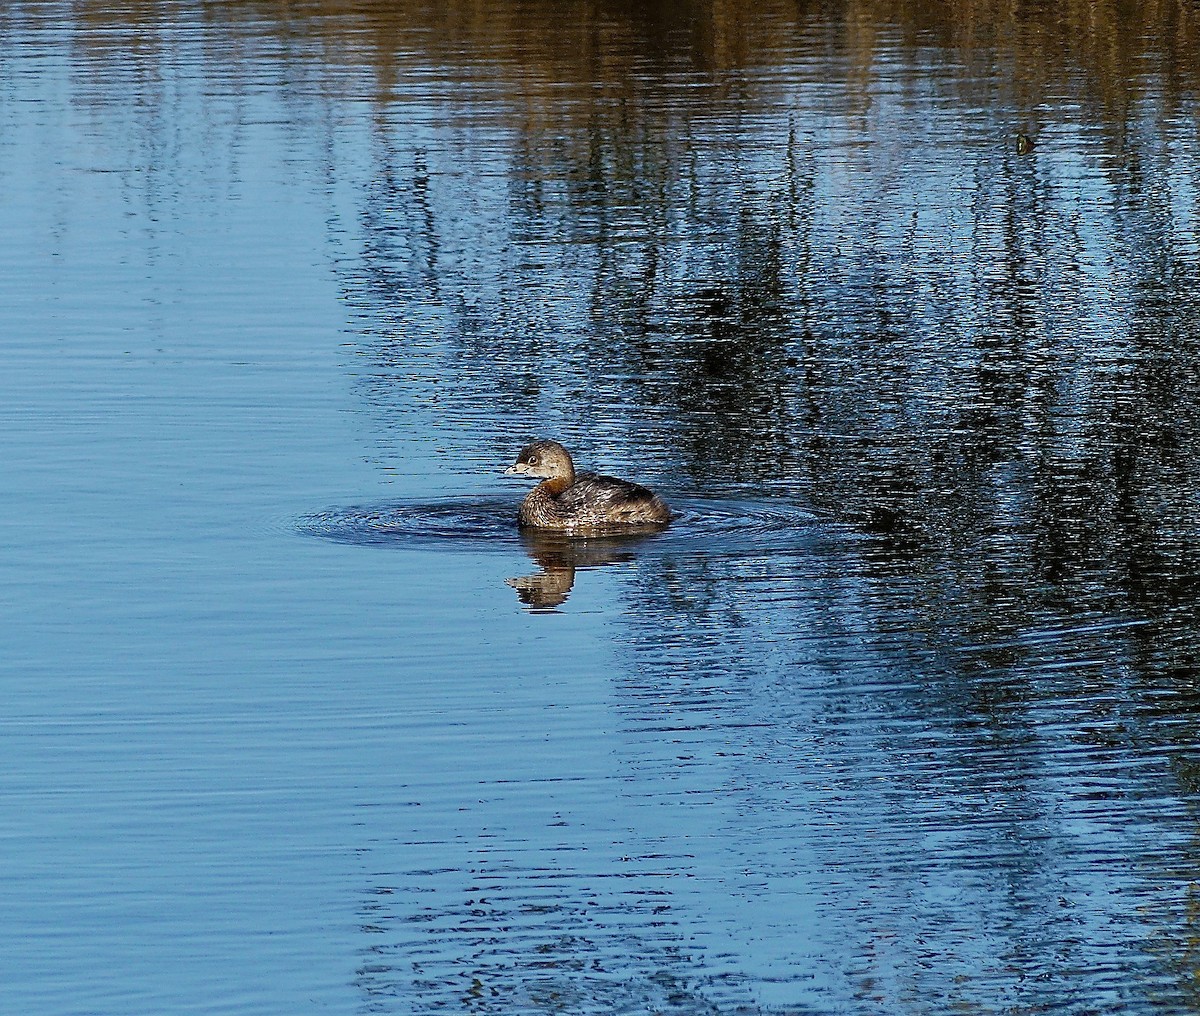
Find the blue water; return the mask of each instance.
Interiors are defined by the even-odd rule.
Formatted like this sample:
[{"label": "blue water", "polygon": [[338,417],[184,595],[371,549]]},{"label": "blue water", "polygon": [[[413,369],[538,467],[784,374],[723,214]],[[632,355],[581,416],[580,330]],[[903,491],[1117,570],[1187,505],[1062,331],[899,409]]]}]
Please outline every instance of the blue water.
[{"label": "blue water", "polygon": [[[964,50],[949,27],[863,15],[764,11],[760,23],[501,3],[482,23],[466,8],[183,4],[151,9],[46,3],[0,11],[0,540],[0,744],[0,1012],[48,1014],[384,1012],[606,1013],[1195,1012],[1196,831],[1197,307],[1194,68],[1148,30],[1118,32],[1137,79],[1092,66],[1086,44],[1029,84],[1040,23]],[[569,541],[518,534],[512,521],[526,486],[500,474],[531,436],[561,437],[586,465],[651,484],[681,513],[675,525],[646,539]]]}]

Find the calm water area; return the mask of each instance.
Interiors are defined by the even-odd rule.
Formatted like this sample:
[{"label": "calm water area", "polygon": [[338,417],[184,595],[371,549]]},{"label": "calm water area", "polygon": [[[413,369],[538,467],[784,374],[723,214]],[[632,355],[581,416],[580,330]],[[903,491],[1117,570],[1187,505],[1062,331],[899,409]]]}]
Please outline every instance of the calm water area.
[{"label": "calm water area", "polygon": [[[1192,3],[855,1],[712,3],[8,0],[0,25],[0,1013],[39,1016],[382,1014],[1200,1014],[1200,14]],[[502,472],[533,437],[560,439],[582,465],[651,485],[680,515],[666,531],[639,539],[557,539],[518,533],[514,516],[529,485]]]}]

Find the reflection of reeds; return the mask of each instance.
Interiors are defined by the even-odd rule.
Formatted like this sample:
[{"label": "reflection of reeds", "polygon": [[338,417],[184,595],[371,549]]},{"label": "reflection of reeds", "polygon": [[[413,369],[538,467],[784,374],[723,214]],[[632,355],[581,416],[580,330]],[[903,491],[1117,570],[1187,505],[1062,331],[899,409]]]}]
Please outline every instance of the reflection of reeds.
[{"label": "reflection of reeds", "polygon": [[[242,37],[253,24],[255,35],[281,34],[285,42],[316,44],[326,59],[374,65],[381,83],[394,81],[400,57],[422,52],[443,67],[509,66],[522,73],[508,76],[514,94],[528,100],[537,82],[602,82],[611,90],[637,91],[639,80],[656,65],[716,72],[787,64],[800,32],[828,34],[856,67],[870,67],[884,38],[903,46],[936,48],[958,56],[1011,61],[1013,85],[1032,94],[1082,71],[1094,94],[1117,102],[1148,68],[1162,68],[1193,86],[1200,69],[1193,55],[1200,50],[1200,12],[1185,0],[1147,0],[1137,3],[1102,0],[851,0],[841,3],[765,1],[748,10],[743,0],[625,3],[591,0],[565,5],[554,0],[516,4],[476,1],[394,4],[385,0],[313,0],[299,8],[260,0],[204,6],[202,15],[215,31]],[[72,5],[75,20],[88,29],[145,26],[146,32],[86,33],[81,41],[134,48],[153,47],[153,28],[172,16],[174,7],[155,0],[131,0],[118,4],[79,0]]]}]

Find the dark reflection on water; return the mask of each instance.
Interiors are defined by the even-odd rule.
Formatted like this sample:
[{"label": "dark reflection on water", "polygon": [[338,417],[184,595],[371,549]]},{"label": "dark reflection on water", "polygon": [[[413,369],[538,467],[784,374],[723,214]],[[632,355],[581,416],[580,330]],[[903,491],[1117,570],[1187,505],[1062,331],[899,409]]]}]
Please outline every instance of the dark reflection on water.
[{"label": "dark reflection on water", "polygon": [[[378,55],[397,70],[379,110],[375,174],[361,195],[357,253],[342,277],[363,334],[361,394],[390,438],[424,406],[440,441],[462,426],[491,435],[497,456],[529,434],[551,434],[618,473],[733,500],[769,497],[834,519],[854,538],[684,546],[667,534],[636,547],[534,546],[540,572],[514,582],[528,604],[562,608],[581,564],[631,563],[612,635],[624,665],[613,677],[628,810],[657,800],[665,812],[622,842],[669,843],[672,820],[705,848],[690,860],[667,848],[662,868],[707,881],[714,893],[693,895],[671,880],[653,888],[660,909],[626,911],[607,895],[577,939],[589,908],[577,891],[542,903],[520,866],[496,877],[506,903],[483,906],[471,1007],[502,1012],[523,986],[529,1011],[803,1011],[804,1006],[1034,1012],[1193,1009],[1195,789],[1181,774],[1196,740],[1195,695],[1200,299],[1193,59],[1180,47],[1196,26],[1180,7],[1081,21],[1083,5],[1024,5],[1014,21],[987,6],[803,5],[748,20],[721,8],[645,15],[586,8],[591,44],[573,21],[542,39],[550,8],[531,3],[484,27],[468,19],[420,58],[470,74],[465,90],[419,78],[381,20]],[[672,986],[570,992],[603,939],[602,955],[638,954]],[[675,940],[678,914],[746,935],[754,946]],[[428,914],[441,928],[437,972],[456,970],[462,918]],[[577,890],[602,884],[554,849],[537,862]],[[525,947],[502,932],[523,917],[535,926]],[[444,124],[413,131],[432,103]],[[1138,16],[1165,29],[1134,32]]]},{"label": "dark reflection on water", "polygon": [[[405,671],[429,729],[390,793],[412,795],[414,807],[390,808],[363,790],[365,868],[357,987],[371,1012],[1197,1012],[1198,591],[1200,587],[1200,212],[1196,12],[1182,4],[817,3],[744,5],[378,4],[204,4],[199,49],[231,37],[281,71],[275,84],[296,107],[295,136],[328,175],[337,275],[355,333],[348,369],[370,459],[405,483],[433,446],[447,467],[430,499],[331,511],[303,521],[304,531],[349,545],[440,546],[455,562],[500,550],[527,553],[538,569],[516,579],[500,559],[486,575],[550,617],[487,617],[445,633],[431,664],[440,699]],[[676,526],[637,542],[520,538],[511,523],[517,500],[470,492],[532,434],[557,437],[599,468],[661,487],[686,511]],[[136,49],[128,75],[172,61],[170,38],[131,48],[121,26],[165,16],[153,5],[76,4],[81,71],[102,94],[116,57]],[[517,672],[546,696],[468,736],[459,729],[491,679]],[[523,778],[464,776],[465,767],[496,743],[531,766]],[[519,623],[531,662],[497,661],[494,647]],[[585,571],[602,609],[574,615]],[[236,61],[208,82],[238,93]],[[539,765],[552,733],[571,747]]]}]

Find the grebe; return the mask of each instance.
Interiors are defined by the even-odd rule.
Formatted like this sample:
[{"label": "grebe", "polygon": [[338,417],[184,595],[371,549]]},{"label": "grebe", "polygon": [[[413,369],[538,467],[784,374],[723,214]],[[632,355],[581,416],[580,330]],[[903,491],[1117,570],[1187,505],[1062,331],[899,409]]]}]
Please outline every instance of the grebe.
[{"label": "grebe", "polygon": [[665,525],[673,518],[668,507],[648,489],[635,483],[587,472],[576,475],[571,457],[566,448],[555,441],[541,440],[525,446],[505,473],[544,478],[525,499],[518,516],[519,526],[561,531],[586,530],[611,530],[638,527],[644,530]]}]

